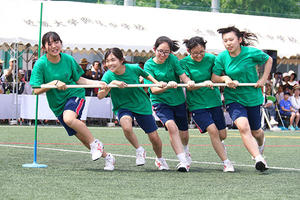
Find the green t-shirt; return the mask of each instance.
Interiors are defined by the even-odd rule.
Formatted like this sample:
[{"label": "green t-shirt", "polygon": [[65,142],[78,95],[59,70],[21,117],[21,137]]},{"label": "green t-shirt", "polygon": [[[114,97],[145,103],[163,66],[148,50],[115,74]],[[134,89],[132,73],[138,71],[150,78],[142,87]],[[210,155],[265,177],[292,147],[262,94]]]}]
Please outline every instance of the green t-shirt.
[{"label": "green t-shirt", "polygon": [[[258,80],[258,74],[256,68],[257,65],[261,65],[265,63],[269,58],[267,54],[260,50],[252,47],[241,46],[241,53],[235,57],[231,57],[227,50],[222,52],[217,56],[213,70],[213,73],[220,76],[224,74],[228,76],[233,80],[237,80],[241,83],[256,83]],[[227,87],[224,90],[225,105],[226,104],[237,102],[245,106],[255,106],[259,105],[263,103],[263,97],[262,93],[261,88],[257,88],[250,86],[241,86],[234,89]]]},{"label": "green t-shirt", "polygon": [[[48,83],[54,80],[59,80],[63,82],[67,85],[76,85],[76,83],[84,72],[72,56],[68,55],[69,54],[60,53],[61,58],[59,62],[55,64],[50,62],[45,55],[44,55],[37,60],[35,64],[31,75],[30,84],[33,87],[38,87],[42,84]],[[82,88],[70,89],[64,90],[52,89],[46,92],[47,99],[50,108],[58,118],[63,112],[65,104],[69,98],[74,97],[85,98],[85,90]]]},{"label": "green t-shirt", "polygon": [[[111,97],[113,106],[113,110],[116,114],[120,109],[127,109],[135,113],[146,115],[152,114],[152,108],[151,103],[149,98],[142,87],[138,87],[136,88],[111,88]],[[139,77],[141,76],[145,78],[150,75],[140,68],[138,64],[125,64],[125,71],[122,75],[118,75],[114,73],[109,70],[103,75],[102,80],[108,84],[114,80],[122,81],[128,84],[139,84]]]},{"label": "green t-shirt", "polygon": [[[195,83],[199,83],[203,82],[207,80],[211,80],[212,70],[216,56],[212,54],[205,53],[205,55],[201,61],[202,62],[198,62],[192,59],[190,55],[180,60],[180,64],[190,79],[195,81]],[[203,87],[196,90],[186,90],[187,99],[187,103],[190,111],[201,109],[217,107],[222,105],[219,88],[215,87],[212,89],[207,87]]]},{"label": "green t-shirt", "polygon": [[[157,80],[166,82],[173,81],[180,83],[180,80],[179,75],[182,75],[185,71],[180,67],[179,62],[176,56],[172,54],[169,55],[169,56],[163,64],[158,64],[154,62],[153,57],[148,60],[147,60],[144,66],[145,71],[147,72]],[[158,94],[153,94],[149,88],[150,98],[151,98],[152,104],[159,103],[163,103],[167,104],[171,106],[176,106],[184,103],[185,99],[183,91],[181,87],[177,87],[179,88],[173,88],[169,89],[162,93]],[[150,84],[153,82],[146,80],[145,79],[145,84]]]}]

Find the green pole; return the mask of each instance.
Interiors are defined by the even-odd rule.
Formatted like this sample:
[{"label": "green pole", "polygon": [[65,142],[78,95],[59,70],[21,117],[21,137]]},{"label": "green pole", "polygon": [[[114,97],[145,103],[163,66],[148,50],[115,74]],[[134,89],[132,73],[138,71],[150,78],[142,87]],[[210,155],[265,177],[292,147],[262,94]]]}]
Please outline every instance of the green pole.
[{"label": "green pole", "polygon": [[[31,164],[24,164],[23,167],[40,168],[44,168],[48,166],[43,164],[39,164],[35,161],[37,161],[37,132],[38,114],[38,95],[36,95],[36,106],[35,123],[35,129],[34,146],[34,156],[33,163]],[[43,3],[41,3],[40,16],[40,23],[39,38],[38,53],[38,57],[40,57],[41,49],[41,41],[42,23],[42,17],[43,7]]]}]

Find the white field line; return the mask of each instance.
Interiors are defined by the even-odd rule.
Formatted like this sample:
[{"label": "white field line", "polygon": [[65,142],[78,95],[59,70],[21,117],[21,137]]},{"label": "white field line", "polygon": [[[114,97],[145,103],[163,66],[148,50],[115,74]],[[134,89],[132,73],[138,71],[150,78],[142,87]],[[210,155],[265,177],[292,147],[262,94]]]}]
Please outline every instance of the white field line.
[{"label": "white field line", "polygon": [[[90,154],[90,152],[86,151],[80,151],[63,149],[51,148],[42,147],[38,147],[38,150],[44,150],[57,151],[64,152],[77,153],[86,154]],[[19,148],[28,149],[32,149],[35,147],[26,146],[12,145],[0,144],[0,147]],[[276,167],[268,167],[271,169],[283,170],[290,171],[300,171],[300,169],[298,168],[294,168]],[[194,161],[193,159],[192,163],[202,164],[211,165],[223,165],[223,163],[213,162],[206,162]],[[137,156],[131,155],[113,154],[114,156],[119,157],[134,158]],[[249,167],[253,168],[254,166],[255,165],[237,164],[235,162],[234,166],[245,167]],[[178,160],[176,159],[166,159],[167,161],[178,162]],[[147,159],[154,160],[156,159],[153,157],[147,157]]]}]

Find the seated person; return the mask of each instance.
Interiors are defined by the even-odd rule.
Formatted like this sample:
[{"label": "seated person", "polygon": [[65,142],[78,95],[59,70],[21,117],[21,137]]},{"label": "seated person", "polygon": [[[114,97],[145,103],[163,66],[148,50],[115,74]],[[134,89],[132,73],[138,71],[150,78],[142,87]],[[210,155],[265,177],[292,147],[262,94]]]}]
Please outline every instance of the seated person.
[{"label": "seated person", "polygon": [[[300,104],[300,87],[299,85],[295,85],[294,88],[294,92],[293,97],[292,95],[290,99],[293,109],[296,111],[296,117],[297,115],[297,112],[299,116]],[[296,130],[299,130],[298,125],[299,121],[299,117],[297,120],[297,117],[296,118],[295,122],[296,126]]]},{"label": "seated person", "polygon": [[290,121],[289,119],[290,124],[288,128],[293,131],[295,130],[293,123],[296,116],[296,120],[300,121],[299,120],[299,112],[295,111],[292,106],[290,99],[289,101],[290,95],[290,93],[289,92],[285,92],[284,95],[284,99],[281,100],[279,106],[280,104],[280,113],[283,117],[284,116],[290,117]]},{"label": "seated person", "polygon": [[274,103],[276,102],[276,98],[273,96],[269,96],[266,98],[266,102],[263,106],[268,112],[270,116],[270,124],[273,126],[278,124],[279,123],[275,120],[276,116],[275,105]]}]

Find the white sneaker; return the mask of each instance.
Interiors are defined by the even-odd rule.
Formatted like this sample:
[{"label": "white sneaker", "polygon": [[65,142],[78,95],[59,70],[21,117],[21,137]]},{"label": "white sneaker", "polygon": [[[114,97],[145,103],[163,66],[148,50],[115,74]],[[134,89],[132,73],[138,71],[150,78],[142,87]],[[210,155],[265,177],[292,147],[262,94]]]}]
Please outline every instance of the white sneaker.
[{"label": "white sneaker", "polygon": [[224,162],[224,167],[223,172],[234,172],[235,171],[233,166],[231,162],[230,161],[225,163]]},{"label": "white sneaker", "polygon": [[188,150],[184,152],[186,153],[185,154],[188,165],[191,165],[192,161],[190,152]]},{"label": "white sneaker", "polygon": [[272,118],[270,121],[270,124],[273,125],[278,125],[278,122]]},{"label": "white sneaker", "polygon": [[106,157],[105,158],[105,165],[104,170],[112,171],[114,170],[115,160],[115,159],[112,154],[108,153]]},{"label": "white sneaker", "polygon": [[184,172],[188,172],[190,168],[189,164],[188,163],[180,162],[177,166],[177,171]]},{"label": "white sneaker", "polygon": [[276,126],[271,127],[270,130],[273,131],[281,131],[281,127],[280,129],[279,127],[275,125]]},{"label": "white sneaker", "polygon": [[157,158],[156,157],[155,164],[158,168],[158,170],[169,170],[169,167],[167,163],[164,158],[159,159]]},{"label": "white sneaker", "polygon": [[92,160],[95,161],[99,159],[102,155],[103,151],[103,146],[102,142],[101,142],[97,139],[92,143],[90,145],[90,151],[92,155]]},{"label": "white sneaker", "polygon": [[256,170],[263,172],[264,171],[268,170],[269,168],[267,165],[267,164],[264,158],[263,158],[260,160],[256,161],[255,166]]},{"label": "white sneaker", "polygon": [[136,164],[137,166],[141,166],[145,164],[146,160],[145,161],[146,156],[146,152],[144,149],[141,151],[136,151]]}]

